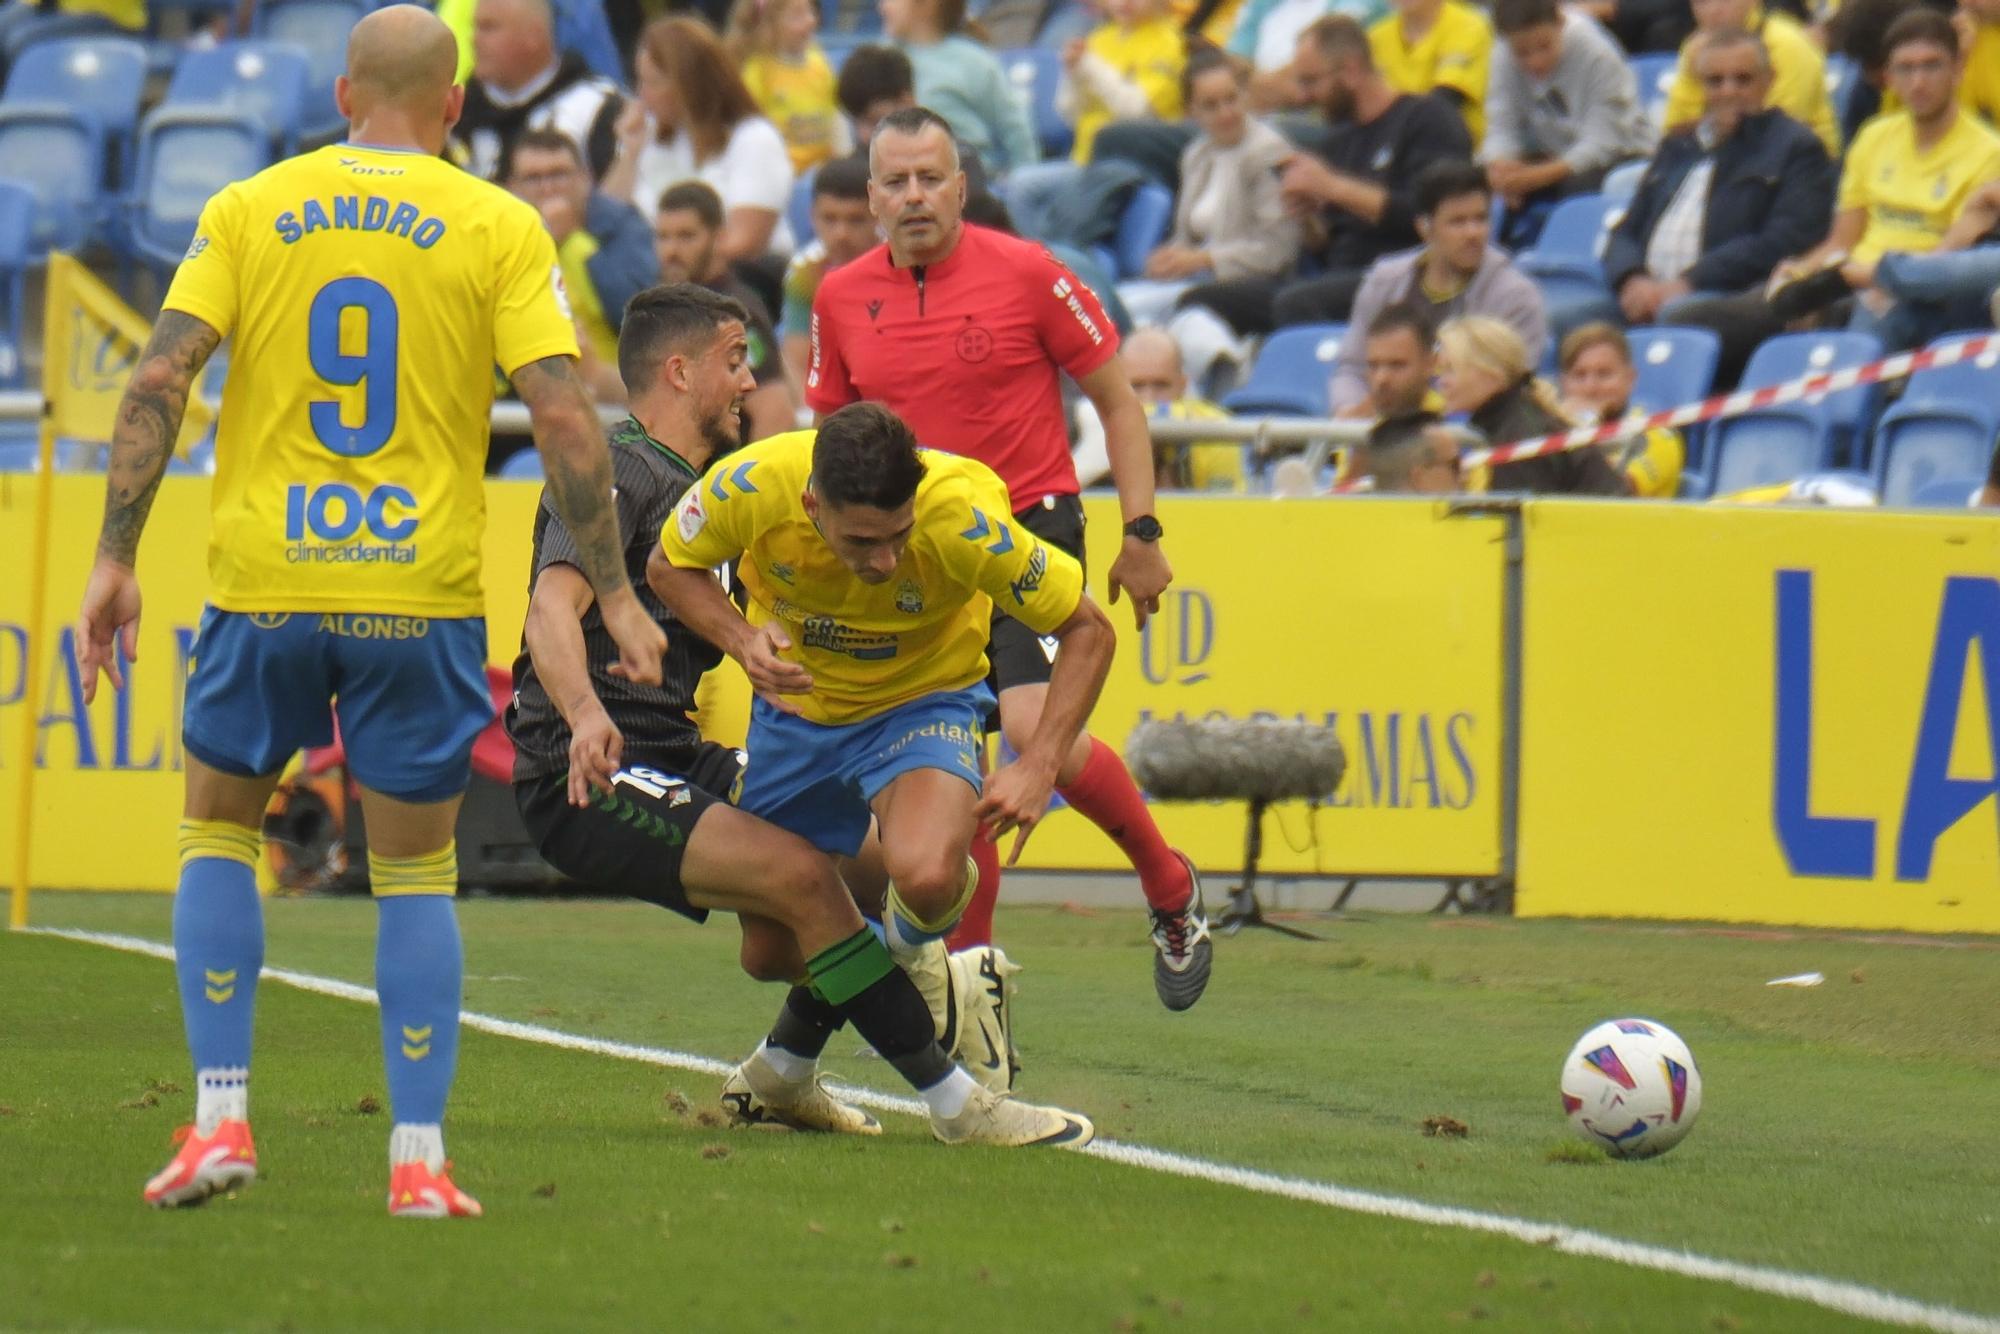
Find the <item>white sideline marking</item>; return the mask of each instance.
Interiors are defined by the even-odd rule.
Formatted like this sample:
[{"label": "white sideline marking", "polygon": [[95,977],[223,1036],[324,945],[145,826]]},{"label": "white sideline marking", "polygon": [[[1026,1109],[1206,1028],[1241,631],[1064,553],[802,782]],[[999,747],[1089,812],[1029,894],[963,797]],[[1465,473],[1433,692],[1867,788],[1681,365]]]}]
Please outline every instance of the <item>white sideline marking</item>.
[{"label": "white sideline marking", "polygon": [[[1140,1145],[1099,1140],[1079,1152],[1129,1166],[1376,1217],[1490,1233],[1561,1252],[1733,1286],[1806,1303],[1856,1317],[1947,1334],[2000,1334],[2000,1318],[1939,1306],[1846,1281],[1728,1261],[1560,1225],[1344,1187],[1219,1163]],[[588,1037],[472,1012],[461,1014],[462,1027],[537,1044],[724,1077],[735,1068],[731,1063],[666,1049]],[[27,928],[23,934],[63,938],[172,961],[172,946],[136,937],[65,928]],[[261,976],[308,992],[370,1004],[378,1002],[372,989],[320,976],[266,967]],[[843,1099],[876,1109],[919,1116],[926,1114],[921,1100],[838,1084],[830,1085]]]}]

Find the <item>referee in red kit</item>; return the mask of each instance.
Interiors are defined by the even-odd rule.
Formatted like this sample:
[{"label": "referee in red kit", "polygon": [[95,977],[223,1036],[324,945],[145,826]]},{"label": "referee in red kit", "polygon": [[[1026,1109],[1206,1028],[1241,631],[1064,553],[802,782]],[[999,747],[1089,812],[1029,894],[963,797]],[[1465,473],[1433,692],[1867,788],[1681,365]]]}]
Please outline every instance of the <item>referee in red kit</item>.
[{"label": "referee in red kit", "polygon": [[[1145,413],[1117,360],[1118,335],[1095,295],[1041,245],[961,221],[967,190],[950,125],[933,111],[912,106],[882,119],[870,144],[869,206],[889,241],[826,276],[813,303],[806,401],[820,415],[862,399],[881,402],[907,420],[924,444],[972,457],[995,469],[1008,488],[1018,524],[1082,560],[1084,519],[1062,406],[1058,372],[1069,372],[1100,413],[1124,521],[1124,542],[1109,572],[1110,601],[1128,593],[1141,626],[1172,579],[1153,510],[1153,459]],[[1156,991],[1168,1009],[1193,1006],[1208,982],[1211,946],[1199,882],[1190,860],[1167,845],[1119,755],[1095,737],[1084,736],[1055,775],[1062,798],[1109,834],[1132,861],[1152,912]],[[1003,735],[1017,752],[1025,751],[1045,701],[1055,645],[996,611],[989,644]],[[998,888],[998,853],[985,837],[974,840],[981,885],[953,947],[986,942]]]}]

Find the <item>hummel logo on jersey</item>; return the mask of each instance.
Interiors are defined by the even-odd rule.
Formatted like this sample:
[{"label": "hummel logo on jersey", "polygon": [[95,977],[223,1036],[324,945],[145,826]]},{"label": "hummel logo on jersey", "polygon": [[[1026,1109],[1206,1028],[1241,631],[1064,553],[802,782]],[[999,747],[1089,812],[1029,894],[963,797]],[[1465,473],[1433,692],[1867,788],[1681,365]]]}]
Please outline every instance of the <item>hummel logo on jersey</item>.
[{"label": "hummel logo on jersey", "polygon": [[875,322],[884,303],[879,299],[867,301],[866,306],[871,323]]}]

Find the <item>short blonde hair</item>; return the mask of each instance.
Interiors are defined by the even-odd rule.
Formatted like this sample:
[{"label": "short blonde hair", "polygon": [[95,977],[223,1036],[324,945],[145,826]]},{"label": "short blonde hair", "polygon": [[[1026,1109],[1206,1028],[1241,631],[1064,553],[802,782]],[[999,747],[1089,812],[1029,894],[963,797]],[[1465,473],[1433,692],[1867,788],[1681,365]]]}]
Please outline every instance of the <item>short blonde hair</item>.
[{"label": "short blonde hair", "polygon": [[1479,370],[1495,377],[1504,387],[1527,381],[1529,395],[1545,412],[1569,422],[1553,389],[1535,376],[1524,341],[1512,327],[1492,317],[1472,315],[1450,319],[1439,329],[1438,342],[1443,355],[1455,369]]}]

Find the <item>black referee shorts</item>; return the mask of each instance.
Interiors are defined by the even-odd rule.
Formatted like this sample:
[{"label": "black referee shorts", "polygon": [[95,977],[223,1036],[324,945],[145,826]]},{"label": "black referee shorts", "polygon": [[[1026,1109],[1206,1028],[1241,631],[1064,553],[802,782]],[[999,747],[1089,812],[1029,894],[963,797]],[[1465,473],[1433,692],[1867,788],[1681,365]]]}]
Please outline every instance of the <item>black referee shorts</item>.
[{"label": "black referee shorts", "polygon": [[[1023,623],[995,609],[989,639],[990,684],[996,694],[1012,686],[1046,684],[1051,678],[1055,649],[1054,637],[1044,639]],[[1049,497],[1014,516],[1017,523],[1035,534],[1041,540],[1083,562],[1085,517],[1080,498],[1074,495]]]},{"label": "black referee shorts", "polygon": [[558,774],[517,781],[514,786],[518,809],[543,858],[587,893],[644,900],[702,922],[709,912],[689,904],[681,874],[686,844],[703,813],[712,806],[725,804],[742,770],[740,751],[704,742],[685,774],[666,773],[646,767],[625,767],[615,776],[610,794],[594,790],[592,805],[579,809],[568,804],[566,775]]}]

